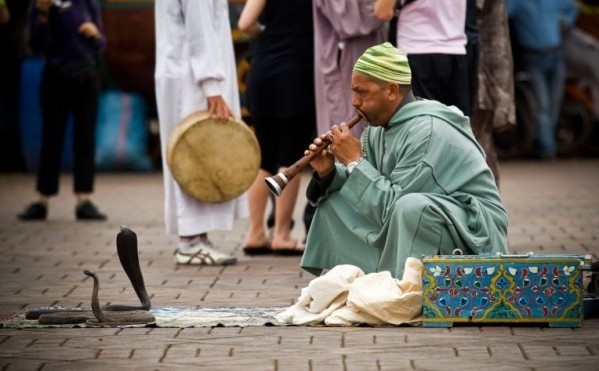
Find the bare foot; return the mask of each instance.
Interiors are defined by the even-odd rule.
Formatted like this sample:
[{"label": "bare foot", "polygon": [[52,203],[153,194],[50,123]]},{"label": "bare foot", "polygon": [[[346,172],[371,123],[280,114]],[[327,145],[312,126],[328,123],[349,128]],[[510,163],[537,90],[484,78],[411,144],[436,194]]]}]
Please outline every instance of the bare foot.
[{"label": "bare foot", "polygon": [[272,254],[271,243],[263,234],[262,238],[251,238],[247,237],[244,244],[243,251],[246,255],[259,255]]},{"label": "bare foot", "polygon": [[271,248],[273,253],[281,255],[302,255],[304,251],[305,247],[302,243],[295,240],[290,240],[288,241],[276,241],[276,245],[274,240],[272,244],[271,243]]},{"label": "bare foot", "polygon": [[249,247],[259,247],[270,246],[271,243],[269,239],[264,232],[260,233],[250,234],[249,231],[245,238],[244,245],[244,246]]}]

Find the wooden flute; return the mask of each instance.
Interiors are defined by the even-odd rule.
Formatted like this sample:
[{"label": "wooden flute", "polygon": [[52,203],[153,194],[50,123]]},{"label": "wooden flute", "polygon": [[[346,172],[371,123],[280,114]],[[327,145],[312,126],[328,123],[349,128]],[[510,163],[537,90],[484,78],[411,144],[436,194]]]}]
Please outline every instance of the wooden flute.
[{"label": "wooden flute", "polygon": [[[305,155],[292,165],[283,171],[273,176],[265,178],[265,182],[271,192],[277,196],[280,196],[288,183],[303,169],[308,165],[314,156],[321,153],[330,143],[329,139],[325,137],[320,145],[317,146],[316,150],[312,151],[307,155]],[[358,113],[347,121],[348,128],[351,128],[359,122],[360,122],[363,117],[362,113],[358,111]]]}]

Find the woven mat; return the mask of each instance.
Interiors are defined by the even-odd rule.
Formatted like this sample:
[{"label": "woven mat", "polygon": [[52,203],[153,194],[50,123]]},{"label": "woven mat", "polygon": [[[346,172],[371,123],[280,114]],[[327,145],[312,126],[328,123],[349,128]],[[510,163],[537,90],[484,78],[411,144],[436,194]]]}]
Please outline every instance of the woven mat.
[{"label": "woven mat", "polygon": [[[101,327],[155,327],[170,328],[207,327],[214,327],[218,326],[229,327],[272,326],[281,326],[274,316],[286,308],[202,308],[197,307],[187,308],[175,308],[168,307],[149,310],[156,318],[155,323],[144,325],[123,325],[107,326],[101,325]],[[0,317],[0,327],[9,328],[45,328],[54,327],[69,328],[98,327],[98,325],[82,323],[78,324],[48,325],[39,324],[37,320],[29,320],[25,318],[26,313],[33,309],[50,309],[46,308],[34,308],[8,314]]]}]

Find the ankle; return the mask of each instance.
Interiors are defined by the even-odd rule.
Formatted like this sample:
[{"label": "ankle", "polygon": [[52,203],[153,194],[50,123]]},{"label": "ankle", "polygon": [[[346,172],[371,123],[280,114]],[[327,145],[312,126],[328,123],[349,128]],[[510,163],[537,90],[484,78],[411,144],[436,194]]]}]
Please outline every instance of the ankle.
[{"label": "ankle", "polygon": [[38,198],[38,203],[39,203],[47,207],[49,202],[49,197],[45,195],[40,194]]},{"label": "ankle", "polygon": [[187,243],[194,240],[195,239],[201,237],[198,235],[193,235],[189,236],[179,236],[179,241],[181,242],[185,242]]},{"label": "ankle", "polygon": [[182,243],[189,243],[197,240],[200,241],[205,242],[209,241],[207,233],[203,233],[201,234],[191,235],[179,236],[179,241]]},{"label": "ankle", "polygon": [[77,204],[79,205],[85,203],[86,201],[90,201],[90,195],[86,193],[77,193],[76,196]]},{"label": "ankle", "polygon": [[278,240],[274,240],[271,242],[271,246],[274,248],[288,247],[297,245],[298,243],[298,241],[293,239],[289,239],[283,240],[285,239],[280,239]]},{"label": "ankle", "polygon": [[263,228],[250,228],[246,233],[245,237],[247,238],[245,239],[258,240],[263,240],[267,238],[266,230]]}]

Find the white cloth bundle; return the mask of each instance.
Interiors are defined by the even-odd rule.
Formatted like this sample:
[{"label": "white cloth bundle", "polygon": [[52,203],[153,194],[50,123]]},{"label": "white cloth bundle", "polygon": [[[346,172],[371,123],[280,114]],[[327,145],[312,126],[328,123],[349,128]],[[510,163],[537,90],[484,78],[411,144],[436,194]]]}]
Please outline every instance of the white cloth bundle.
[{"label": "white cloth bundle", "polygon": [[305,325],[322,325],[349,326],[358,324],[381,325],[419,324],[422,320],[422,263],[417,258],[408,258],[405,265],[404,275],[402,279],[394,279],[388,271],[373,273],[366,275],[360,268],[350,265],[338,265],[324,275],[314,279],[303,289],[296,303],[274,317],[282,324]]}]

